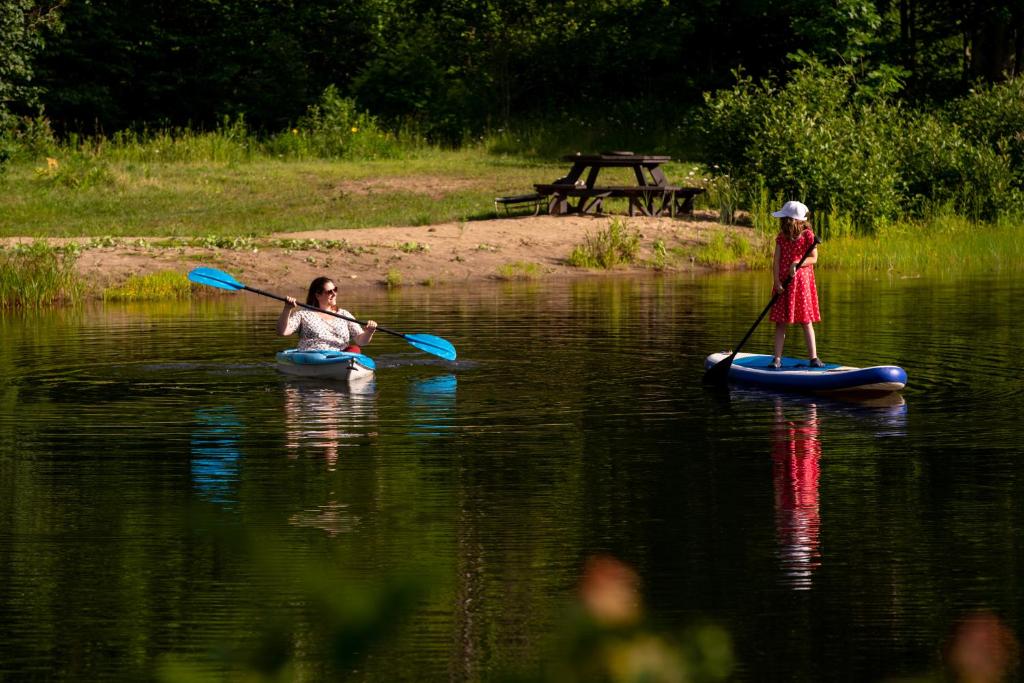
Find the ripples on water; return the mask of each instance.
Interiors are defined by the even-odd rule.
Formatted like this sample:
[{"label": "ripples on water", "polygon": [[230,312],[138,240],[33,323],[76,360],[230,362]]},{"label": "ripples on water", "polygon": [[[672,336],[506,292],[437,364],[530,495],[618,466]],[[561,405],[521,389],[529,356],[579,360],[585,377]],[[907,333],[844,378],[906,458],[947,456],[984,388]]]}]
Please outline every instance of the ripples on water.
[{"label": "ripples on water", "polygon": [[[223,523],[272,539],[295,562],[328,558],[357,586],[401,570],[433,576],[432,592],[385,657],[369,663],[372,675],[387,679],[415,670],[419,678],[487,679],[542,655],[544,639],[563,623],[585,557],[610,552],[638,569],[653,616],[679,629],[701,617],[724,623],[735,640],[741,676],[753,680],[827,677],[838,668],[859,681],[926,672],[951,623],[964,611],[987,605],[1020,624],[1016,543],[1024,471],[1019,458],[1022,352],[1014,311],[1023,287],[1011,281],[862,280],[820,275],[823,321],[817,328],[822,357],[855,365],[899,363],[911,377],[903,395],[865,404],[747,390],[710,391],[700,384],[704,356],[738,342],[770,296],[763,278],[749,274],[703,279],[624,281],[365,294],[345,305],[401,331],[437,334],[456,343],[460,361],[448,364],[381,334],[367,350],[379,363],[375,380],[349,386],[283,378],[273,369],[273,353],[289,344],[272,333],[277,306],[239,297],[175,307],[115,307],[5,320],[1,394],[9,409],[0,415],[0,505],[4,520],[0,601],[10,640],[0,673],[151,672],[157,655],[172,650],[202,656],[222,641],[249,637],[268,604],[312,630],[314,623],[300,600],[247,552],[209,531]],[[767,352],[772,331],[766,322],[743,350]],[[135,653],[98,646],[134,637],[149,643]],[[56,636],[81,654],[55,657]],[[794,334],[786,351],[799,356],[803,337]],[[309,666],[326,666],[316,653],[307,653]],[[197,504],[213,516],[192,520]]]}]

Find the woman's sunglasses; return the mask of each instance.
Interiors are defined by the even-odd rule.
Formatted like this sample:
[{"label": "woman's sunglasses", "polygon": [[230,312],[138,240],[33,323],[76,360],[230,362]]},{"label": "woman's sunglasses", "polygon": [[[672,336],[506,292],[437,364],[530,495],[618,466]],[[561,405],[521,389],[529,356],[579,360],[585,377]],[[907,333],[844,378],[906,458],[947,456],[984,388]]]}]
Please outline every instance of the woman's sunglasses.
[{"label": "woman's sunglasses", "polygon": [[336,294],[337,290],[336,288],[332,289],[327,289],[321,290],[321,294],[330,296],[328,295]]}]

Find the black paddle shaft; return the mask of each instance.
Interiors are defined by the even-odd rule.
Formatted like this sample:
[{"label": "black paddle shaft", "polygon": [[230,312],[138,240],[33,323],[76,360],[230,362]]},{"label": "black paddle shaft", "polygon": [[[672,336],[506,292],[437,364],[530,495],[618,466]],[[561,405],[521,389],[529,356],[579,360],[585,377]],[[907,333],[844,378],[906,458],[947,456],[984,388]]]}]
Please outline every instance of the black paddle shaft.
[{"label": "black paddle shaft", "polygon": [[[724,383],[731,365],[737,354],[753,333],[759,324],[767,314],[778,298],[789,285],[795,275],[795,271],[786,277],[782,284],[782,289],[775,292],[765,308],[745,335],[729,356],[707,370],[702,378],[705,383]],[[798,263],[796,270],[798,270],[820,243],[820,239],[816,234],[812,243],[805,252]]]},{"label": "black paddle shaft", "polygon": [[[350,322],[354,322],[360,325],[364,326],[368,323],[327,310],[301,303],[295,302],[298,307],[334,316]],[[284,297],[252,287],[242,285],[242,289],[287,303],[288,299]],[[408,335],[379,326],[376,329],[383,332],[406,339]]]}]

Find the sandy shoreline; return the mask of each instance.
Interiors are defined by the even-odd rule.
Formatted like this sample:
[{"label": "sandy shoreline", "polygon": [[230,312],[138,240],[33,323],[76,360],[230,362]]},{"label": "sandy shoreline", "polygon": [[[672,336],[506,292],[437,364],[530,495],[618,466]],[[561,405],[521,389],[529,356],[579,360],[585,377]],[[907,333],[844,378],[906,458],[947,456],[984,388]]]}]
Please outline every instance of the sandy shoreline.
[{"label": "sandy shoreline", "polygon": [[[131,276],[170,270],[185,273],[201,264],[228,271],[249,285],[301,293],[313,277],[326,274],[346,288],[381,287],[397,279],[402,286],[447,285],[505,279],[500,272],[510,264],[534,264],[539,280],[592,276],[598,271],[577,268],[565,263],[569,253],[589,235],[605,230],[613,216],[538,216],[409,227],[391,227],[275,234],[255,240],[256,249],[221,249],[209,247],[168,247],[153,245],[161,238],[147,238],[147,246],[135,247],[132,238],[119,238],[118,246],[89,248],[81,253],[76,265],[83,279],[95,290],[122,283]],[[749,234],[749,228],[722,226],[710,212],[682,219],[622,217],[628,228],[641,233],[641,261],[654,259],[653,246],[659,239],[669,251],[674,247],[693,248],[710,240],[714,234],[729,230]],[[284,249],[267,245],[276,239],[344,241],[344,248]],[[690,259],[670,259],[669,271],[704,271]],[[614,270],[618,274],[651,269],[642,265]],[[87,239],[59,239],[52,243],[91,242]],[[29,238],[7,238],[6,243],[33,241]]]}]

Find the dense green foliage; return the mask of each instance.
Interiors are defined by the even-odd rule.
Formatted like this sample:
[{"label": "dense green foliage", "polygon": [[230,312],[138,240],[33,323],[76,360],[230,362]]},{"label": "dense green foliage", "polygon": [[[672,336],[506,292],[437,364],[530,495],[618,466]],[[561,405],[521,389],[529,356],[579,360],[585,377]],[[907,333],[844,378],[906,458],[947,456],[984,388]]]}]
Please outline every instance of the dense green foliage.
[{"label": "dense green foliage", "polygon": [[[962,3],[951,0],[808,0],[672,3],[661,0],[593,0],[583,3],[554,0],[445,0],[373,0],[368,2],[207,0],[153,1],[101,0],[59,3],[64,32],[50,33],[40,18],[56,16],[44,0],[0,1],[0,70],[27,84],[34,70],[46,110],[62,130],[107,133],[141,125],[209,127],[224,118],[243,116],[259,130],[278,131],[292,126],[330,85],[390,124],[412,125],[436,138],[459,142],[465,133],[503,127],[536,114],[549,118],[582,115],[611,130],[613,119],[632,113],[631,125],[644,125],[667,113],[699,104],[701,93],[729,85],[733,69],[744,68],[756,79],[790,70],[790,55],[811,56],[833,64],[865,61],[875,68],[885,64],[905,75],[910,98],[943,101],[966,90],[976,79],[992,82],[1020,69],[1019,43],[1024,20],[1021,4],[984,0]],[[5,96],[19,113],[29,113],[34,99],[23,93]]]},{"label": "dense green foliage", "polygon": [[12,119],[11,106],[31,107],[37,103],[37,89],[33,84],[33,58],[43,44],[42,33],[47,28],[57,28],[59,24],[55,11],[47,11],[32,0],[1,0],[0,5],[0,173],[12,154],[16,152],[18,145],[10,139],[8,132],[16,124]]},{"label": "dense green foliage", "polygon": [[974,219],[993,221],[1022,213],[1021,182],[1024,172],[1019,131],[1024,130],[1024,79],[981,88],[939,110],[913,109],[895,97],[901,86],[891,72],[858,73],[853,67],[827,68],[812,62],[792,74],[791,80],[780,85],[741,76],[734,87],[709,96],[702,132],[708,161],[743,182],[752,197],[766,190],[770,198],[800,198],[814,208],[819,225],[833,237],[855,229],[870,232],[886,222],[905,217],[926,217],[949,208]]}]

